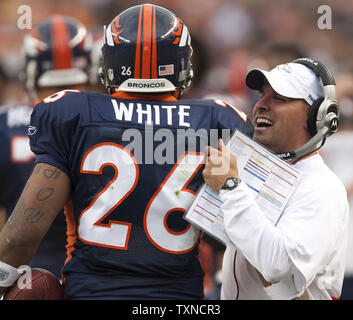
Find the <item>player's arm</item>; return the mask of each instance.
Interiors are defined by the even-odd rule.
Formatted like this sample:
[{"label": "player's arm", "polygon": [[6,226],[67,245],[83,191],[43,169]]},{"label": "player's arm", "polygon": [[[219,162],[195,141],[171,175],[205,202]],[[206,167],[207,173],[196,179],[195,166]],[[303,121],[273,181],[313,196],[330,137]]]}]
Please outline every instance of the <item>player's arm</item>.
[{"label": "player's arm", "polygon": [[[14,210],[0,233],[0,262],[4,263],[3,267],[6,271],[7,265],[17,268],[28,263],[34,254],[41,240],[48,230],[57,215],[67,202],[70,193],[71,187],[69,178],[67,174],[53,166],[43,163],[38,163],[35,167],[30,177]],[[0,295],[7,289],[0,287]]]}]

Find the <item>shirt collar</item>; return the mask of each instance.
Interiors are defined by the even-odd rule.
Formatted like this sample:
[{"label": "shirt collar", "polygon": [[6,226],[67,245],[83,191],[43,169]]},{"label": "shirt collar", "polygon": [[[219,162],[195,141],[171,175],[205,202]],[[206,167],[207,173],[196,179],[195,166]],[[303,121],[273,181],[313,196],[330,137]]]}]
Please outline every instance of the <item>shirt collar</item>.
[{"label": "shirt collar", "polygon": [[118,91],[110,95],[116,98],[122,99],[133,100],[149,100],[168,101],[179,101],[173,95],[169,93],[161,94],[147,94],[131,93],[120,91]]}]

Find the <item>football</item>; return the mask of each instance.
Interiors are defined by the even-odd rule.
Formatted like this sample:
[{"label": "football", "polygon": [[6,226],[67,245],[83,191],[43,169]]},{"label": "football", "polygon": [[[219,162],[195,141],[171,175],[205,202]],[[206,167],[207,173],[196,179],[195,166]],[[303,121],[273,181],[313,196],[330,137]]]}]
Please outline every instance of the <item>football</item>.
[{"label": "football", "polygon": [[32,268],[31,271],[31,284],[30,288],[26,287],[21,289],[18,285],[18,282],[8,289],[4,296],[4,300],[64,300],[64,291],[62,286],[58,279],[52,273],[47,270],[39,268]]}]

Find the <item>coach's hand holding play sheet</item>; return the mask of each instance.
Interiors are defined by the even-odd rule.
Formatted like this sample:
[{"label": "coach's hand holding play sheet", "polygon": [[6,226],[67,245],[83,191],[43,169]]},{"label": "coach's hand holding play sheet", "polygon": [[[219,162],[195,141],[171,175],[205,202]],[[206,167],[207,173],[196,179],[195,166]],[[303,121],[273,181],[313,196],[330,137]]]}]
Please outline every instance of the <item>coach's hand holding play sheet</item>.
[{"label": "coach's hand holding play sheet", "polygon": [[[297,185],[298,180],[301,173],[288,163],[280,159],[270,151],[237,130],[227,145],[232,153],[236,157],[239,173],[239,177],[253,193],[256,203],[262,208],[265,215],[275,226],[281,217],[282,212],[289,198]],[[185,217],[189,221],[225,244],[230,243],[230,240],[225,230],[224,225],[223,214],[221,208],[222,203],[219,193],[205,183],[201,188],[194,202]],[[229,163],[220,163],[220,170],[225,170],[229,167]],[[213,169],[217,175],[217,169]]]}]

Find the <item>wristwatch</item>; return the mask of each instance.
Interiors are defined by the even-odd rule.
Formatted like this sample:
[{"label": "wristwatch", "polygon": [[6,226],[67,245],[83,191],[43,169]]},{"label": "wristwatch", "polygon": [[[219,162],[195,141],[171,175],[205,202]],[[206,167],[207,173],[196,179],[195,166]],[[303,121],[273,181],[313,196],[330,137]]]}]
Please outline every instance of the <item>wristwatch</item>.
[{"label": "wristwatch", "polygon": [[238,178],[231,177],[226,179],[221,189],[226,190],[232,190],[236,188],[239,184],[241,181],[241,179],[237,177]]}]

